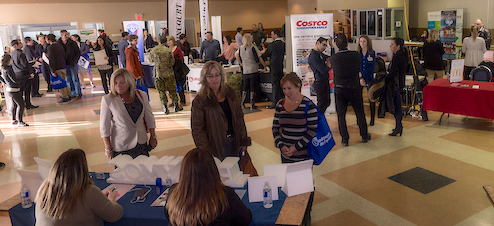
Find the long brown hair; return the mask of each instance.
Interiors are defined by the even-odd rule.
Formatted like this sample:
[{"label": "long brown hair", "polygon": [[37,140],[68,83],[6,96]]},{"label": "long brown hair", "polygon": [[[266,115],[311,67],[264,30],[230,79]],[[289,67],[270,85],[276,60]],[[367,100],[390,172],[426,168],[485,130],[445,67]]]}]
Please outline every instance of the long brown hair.
[{"label": "long brown hair", "polygon": [[2,56],[1,63],[1,65],[2,69],[6,70],[7,66],[9,66],[11,58],[10,54],[6,53]]},{"label": "long brown hair", "polygon": [[360,38],[362,38],[366,39],[367,43],[367,51],[373,50],[372,46],[372,42],[370,38],[366,35],[361,35],[359,38],[359,44],[357,46],[357,52],[360,53],[362,52],[362,47],[360,45]]},{"label": "long brown hair", "polygon": [[471,24],[471,37],[473,38],[474,42],[478,36],[479,28],[477,25],[473,24],[472,26]]},{"label": "long brown hair", "polygon": [[87,162],[85,153],[80,149],[69,149],[60,156],[52,167],[47,178],[45,180],[40,187],[37,196],[36,201],[45,215],[54,219],[62,219],[74,214],[74,207],[78,200],[84,201],[83,199],[86,189],[93,183],[89,175]]},{"label": "long brown hair", "polygon": [[214,61],[209,61],[207,62],[206,62],[201,71],[200,78],[201,87],[199,91],[199,94],[204,96],[208,98],[212,98],[214,94],[207,81],[207,77],[210,73],[212,68],[216,68],[219,73],[221,74],[221,84],[220,82],[219,92],[224,96],[225,96],[227,87],[226,80],[226,76],[223,68],[218,62]]},{"label": "long brown hair", "polygon": [[196,148],[187,153],[184,158],[182,163],[179,182],[174,189],[169,195],[165,209],[169,214],[169,221],[171,225],[179,226],[196,225],[208,225],[224,212],[228,206],[228,201],[223,189],[224,185],[221,181],[219,173],[213,157],[209,151]]}]

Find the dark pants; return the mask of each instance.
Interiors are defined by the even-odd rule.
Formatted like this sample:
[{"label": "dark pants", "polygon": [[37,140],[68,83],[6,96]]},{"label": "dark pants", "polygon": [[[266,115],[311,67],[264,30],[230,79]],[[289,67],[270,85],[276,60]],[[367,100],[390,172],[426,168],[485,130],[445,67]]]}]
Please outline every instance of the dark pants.
[{"label": "dark pants", "polygon": [[[229,138],[226,138],[225,147],[225,158],[228,157],[239,157],[239,150],[235,150],[234,139],[233,137]],[[223,161],[224,159],[220,160]]]},{"label": "dark pants", "polygon": [[108,70],[98,70],[101,77],[102,83],[102,85],[104,89],[105,94],[109,94],[108,83],[110,81],[111,75],[113,72],[113,68],[112,68]]},{"label": "dark pants", "polygon": [[27,79],[29,80],[26,80],[21,88],[21,92],[24,97],[25,106],[28,107],[28,106],[32,106],[31,99],[31,93],[32,83],[32,79]]},{"label": "dark pants", "polygon": [[465,66],[464,71],[464,80],[470,80],[470,74],[473,69],[475,69],[475,67]]},{"label": "dark pants", "polygon": [[122,154],[129,155],[133,158],[135,158],[139,156],[140,155],[145,155],[149,157],[149,151],[151,150],[151,146],[147,144],[137,144],[135,147],[129,150],[120,152],[113,152],[113,157],[115,157]]},{"label": "dark pants", "polygon": [[360,130],[360,134],[363,139],[367,139],[368,133],[365,115],[363,107],[362,88],[342,88],[336,87],[335,90],[336,112],[337,111],[339,131],[343,141],[348,142],[349,136],[347,128],[346,119],[346,113],[348,105],[351,105],[356,115],[357,119],[357,123]]},{"label": "dark pants", "polygon": [[402,110],[401,91],[394,91],[394,101],[395,111],[394,115],[395,119],[395,129],[399,129],[403,128],[402,123],[402,119],[403,115]]},{"label": "dark pants", "polygon": [[272,98],[273,105],[275,104],[284,97],[281,86],[280,81],[283,76],[283,66],[281,65],[271,65],[270,68],[271,72],[272,84],[272,88],[273,100]]},{"label": "dark pants", "polygon": [[253,93],[257,93],[256,90],[258,86],[259,88],[259,77],[258,73],[254,73],[250,74],[246,74],[242,75],[243,85],[243,91]]},{"label": "dark pants", "polygon": [[330,105],[330,88],[329,81],[315,81],[313,85],[317,95],[317,105],[323,115],[326,111],[326,110]]},{"label": "dark pants", "polygon": [[177,80],[179,84],[180,84],[182,88],[181,91],[177,94],[179,94],[180,102],[180,103],[184,104],[186,103],[186,99],[184,91],[185,91],[185,86],[186,80],[182,79],[183,80]]},{"label": "dark pants", "polygon": [[24,102],[23,96],[22,92],[18,91],[20,92],[8,92],[13,101],[12,102],[12,107],[11,111],[12,119],[13,121],[17,120],[20,122],[22,122],[23,113],[26,106]]},{"label": "dark pants", "polygon": [[31,84],[32,86],[31,93],[33,96],[37,96],[40,95],[39,92],[39,74],[37,73],[35,73],[33,78],[30,80],[32,80],[32,84]]},{"label": "dark pants", "polygon": [[40,65],[41,73],[42,73],[45,80],[47,84],[47,88],[50,93],[52,90],[51,82],[50,80],[51,72],[49,67],[46,63],[42,62],[41,67]]}]

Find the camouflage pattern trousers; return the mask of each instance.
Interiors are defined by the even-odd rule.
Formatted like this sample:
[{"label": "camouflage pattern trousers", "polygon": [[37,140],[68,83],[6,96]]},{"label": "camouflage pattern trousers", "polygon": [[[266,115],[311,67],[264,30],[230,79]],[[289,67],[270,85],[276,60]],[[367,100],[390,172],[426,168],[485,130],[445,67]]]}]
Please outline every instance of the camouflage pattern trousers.
[{"label": "camouflage pattern trousers", "polygon": [[163,78],[159,78],[159,77],[155,78],[155,86],[156,88],[159,92],[160,100],[163,105],[167,105],[168,101],[168,98],[166,94],[166,91],[168,91],[170,97],[173,103],[177,103],[178,101],[178,96],[176,90],[176,83],[175,78],[171,76],[171,77]]}]

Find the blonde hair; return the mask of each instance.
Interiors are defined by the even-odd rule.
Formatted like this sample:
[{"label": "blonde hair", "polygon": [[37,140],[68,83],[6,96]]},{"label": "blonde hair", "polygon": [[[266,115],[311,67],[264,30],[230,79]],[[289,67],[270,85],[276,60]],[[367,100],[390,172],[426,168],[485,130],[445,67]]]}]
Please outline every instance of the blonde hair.
[{"label": "blonde hair", "polygon": [[244,35],[242,40],[243,44],[243,47],[249,47],[253,45],[253,36],[249,33],[245,34]]},{"label": "blonde hair", "polygon": [[74,208],[79,200],[83,203],[86,189],[93,183],[89,175],[86,157],[84,152],[80,149],[69,149],[60,156],[51,168],[48,176],[42,184],[39,189],[36,200],[44,214],[49,217],[55,219],[63,219],[75,214]]},{"label": "blonde hair", "polygon": [[434,42],[438,40],[439,32],[437,29],[431,29],[429,33],[429,35],[427,41],[430,42]]},{"label": "blonde hair", "polygon": [[202,150],[197,148],[190,151],[185,155],[181,168],[179,182],[169,195],[165,208],[169,215],[169,221],[171,225],[183,226],[184,225],[208,225],[227,209],[229,205],[228,200],[224,191],[224,186],[222,182],[215,162],[209,150]]},{"label": "blonde hair", "polygon": [[172,40],[174,46],[175,45],[177,44],[177,42],[174,36],[170,35],[168,37],[167,35],[167,40]]},{"label": "blonde hair", "polygon": [[113,72],[110,79],[111,90],[109,95],[114,98],[119,96],[117,95],[120,95],[116,92],[115,85],[115,81],[116,77],[121,76],[123,76],[126,82],[129,86],[129,92],[131,100],[132,101],[134,100],[136,93],[135,83],[135,79],[132,75],[131,72],[124,68],[120,68]]},{"label": "blonde hair", "polygon": [[476,39],[478,36],[479,27],[477,25],[473,24],[472,26],[471,24],[471,37],[474,39],[472,40],[476,40]]},{"label": "blonde hair", "polygon": [[223,67],[216,61],[210,61],[206,62],[201,71],[200,78],[200,84],[202,85],[199,91],[199,95],[202,95],[208,98],[212,98],[214,94],[207,81],[207,77],[210,73],[212,68],[216,68],[217,70],[221,75],[221,80],[220,84],[219,91],[223,96],[226,94],[226,86],[227,88],[226,80],[226,76]]}]

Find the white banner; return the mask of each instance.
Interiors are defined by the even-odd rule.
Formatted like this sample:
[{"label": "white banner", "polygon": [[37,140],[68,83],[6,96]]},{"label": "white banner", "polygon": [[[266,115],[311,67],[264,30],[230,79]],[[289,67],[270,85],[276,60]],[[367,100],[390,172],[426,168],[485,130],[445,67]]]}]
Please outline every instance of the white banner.
[{"label": "white banner", "polygon": [[123,21],[124,31],[130,32],[129,33],[129,35],[137,35],[138,37],[138,45],[137,45],[140,55],[140,61],[143,62],[144,60],[144,54],[143,35],[144,21]]},{"label": "white banner", "polygon": [[[328,39],[333,37],[333,14],[329,13],[330,14],[312,14],[290,15],[290,28],[292,48],[292,56],[293,71],[296,72],[303,81],[302,94],[310,98],[315,103],[317,103],[317,99],[312,87],[313,81],[313,73],[305,62],[300,63],[300,61],[303,57],[305,51],[308,56],[316,44],[316,42],[319,37],[323,37]],[[334,112],[334,103],[331,104],[327,111]],[[330,55],[330,45],[323,54]],[[333,96],[331,99],[334,100]]]},{"label": "white banner", "polygon": [[206,32],[210,31],[209,13],[208,4],[208,0],[199,0],[199,4],[201,31],[201,42],[200,40],[201,44],[204,39],[205,41],[205,38]]},{"label": "white banner", "polygon": [[179,39],[180,34],[184,33],[185,35],[185,0],[168,0],[168,13],[169,27],[168,29],[169,35],[173,35],[178,41]]},{"label": "white banner", "polygon": [[98,35],[96,31],[96,29],[79,29],[78,28],[77,33],[80,37],[81,38],[81,42],[86,42],[84,41],[88,40],[92,42],[96,42],[97,40]]},{"label": "white banner", "polygon": [[211,24],[212,28],[213,38],[219,41],[221,50],[223,51],[223,40],[222,33],[221,20],[221,16],[212,16],[211,19]]}]

